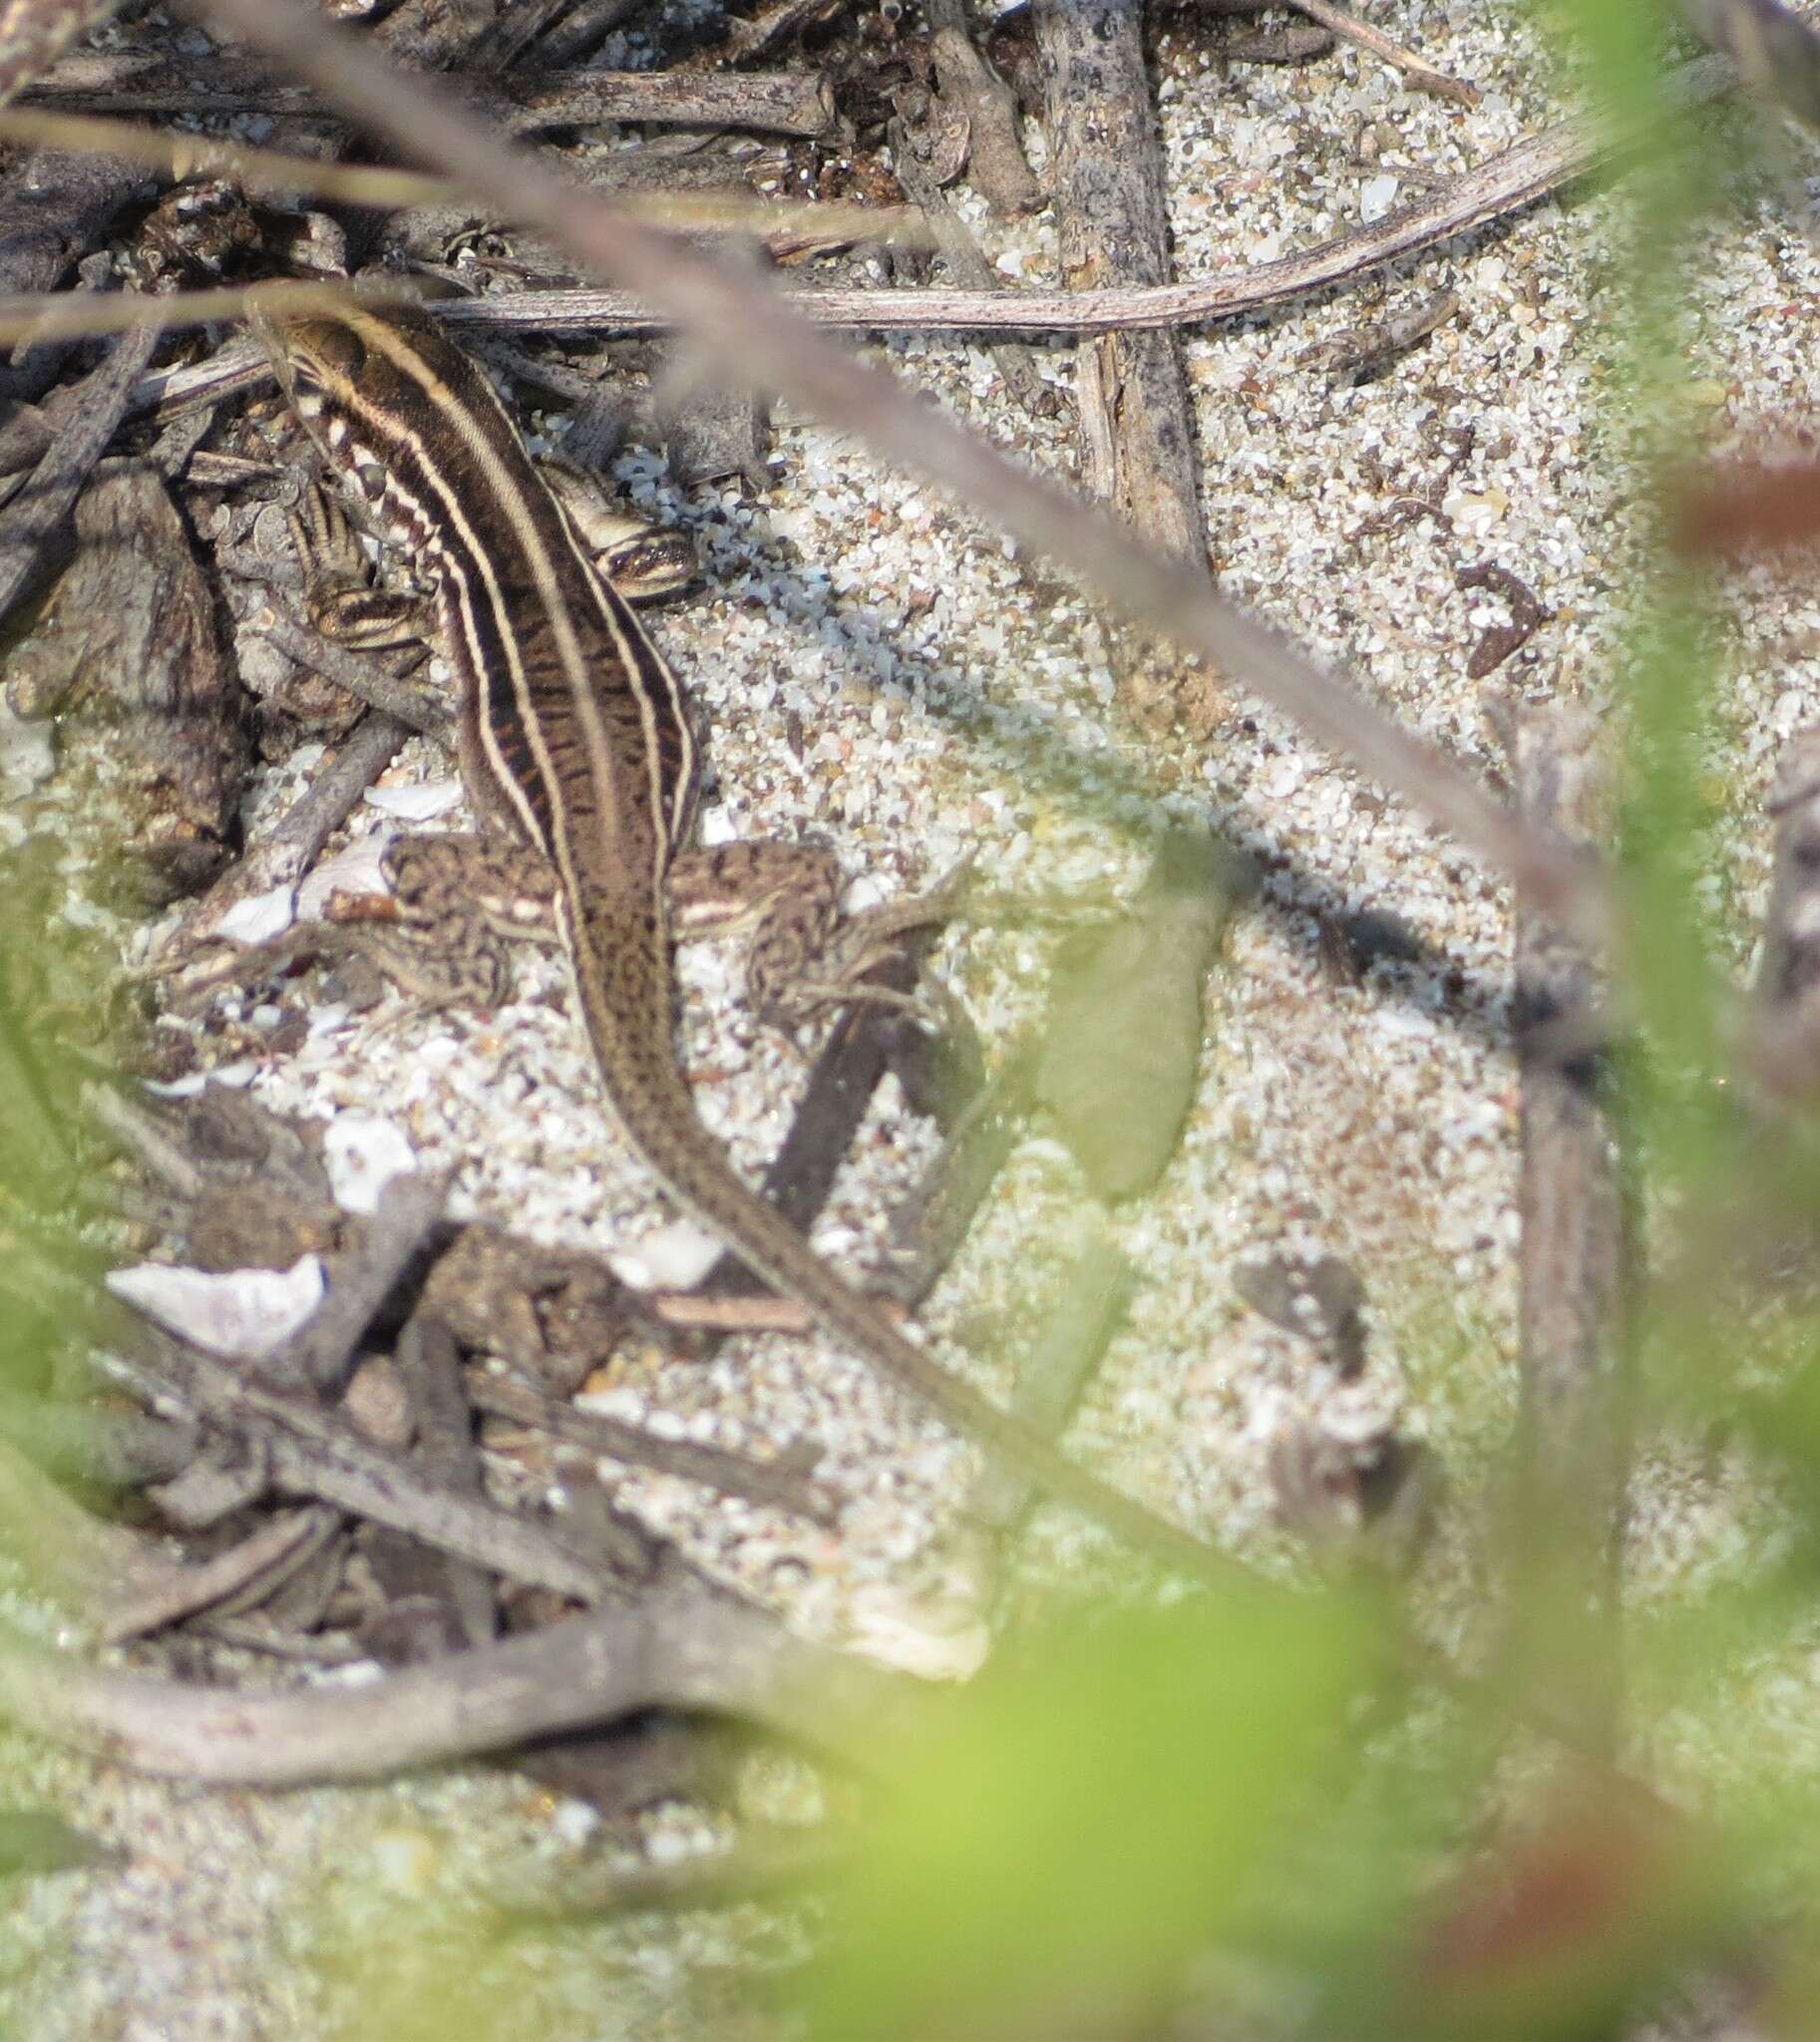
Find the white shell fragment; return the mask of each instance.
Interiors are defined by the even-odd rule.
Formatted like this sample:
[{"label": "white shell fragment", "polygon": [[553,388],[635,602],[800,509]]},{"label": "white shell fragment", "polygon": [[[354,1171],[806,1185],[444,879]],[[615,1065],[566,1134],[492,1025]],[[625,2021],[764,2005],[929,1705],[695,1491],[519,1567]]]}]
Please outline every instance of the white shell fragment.
[{"label": "white shell fragment", "polygon": [[1360,220],[1369,225],[1389,213],[1395,203],[1400,181],[1395,175],[1386,173],[1377,175],[1365,180],[1360,190]]},{"label": "white shell fragment", "polygon": [[52,728],[48,722],[27,721],[0,702],[0,790],[13,797],[31,792],[54,776],[56,768],[56,747]]},{"label": "white shell fragment", "polygon": [[439,780],[369,788],[363,798],[366,804],[386,815],[408,822],[422,822],[439,818],[459,806],[463,798],[461,783],[451,777]]},{"label": "white shell fragment", "polygon": [[234,901],[221,916],[214,933],[233,942],[252,945],[270,941],[290,927],[295,916],[296,894],[293,887],[286,885]]},{"label": "white shell fragment", "polygon": [[324,1295],[325,1281],[321,1259],[313,1253],[302,1256],[287,1270],[249,1268],[223,1273],[160,1264],[137,1264],[114,1271],[105,1278],[109,1289],[169,1330],[213,1354],[253,1358],[268,1354],[284,1343],[309,1319]]},{"label": "white shell fragment", "polygon": [[381,866],[388,840],[384,833],[375,832],[362,837],[346,849],[315,866],[303,881],[297,892],[297,913],[300,920],[320,920],[329,901],[336,893],[351,895],[382,894],[389,889]]},{"label": "white shell fragment", "polygon": [[989,1652],[992,1633],[975,1608],[961,1608],[945,1597],[923,1598],[886,1582],[859,1589],[849,1601],[843,1645],[886,1666],[924,1680],[965,1681],[978,1672]]},{"label": "white shell fragment", "polygon": [[656,1229],[642,1239],[635,1248],[608,1256],[609,1264],[622,1281],[638,1289],[680,1290],[690,1288],[706,1274],[722,1252],[719,1239],[691,1221],[679,1218]]},{"label": "white shell fragment", "polygon": [[349,1112],[338,1115],[330,1124],[324,1136],[324,1162],[337,1202],[346,1212],[370,1215],[376,1211],[383,1189],[394,1177],[411,1173],[417,1166],[417,1155],[408,1140],[392,1122],[380,1116]]}]

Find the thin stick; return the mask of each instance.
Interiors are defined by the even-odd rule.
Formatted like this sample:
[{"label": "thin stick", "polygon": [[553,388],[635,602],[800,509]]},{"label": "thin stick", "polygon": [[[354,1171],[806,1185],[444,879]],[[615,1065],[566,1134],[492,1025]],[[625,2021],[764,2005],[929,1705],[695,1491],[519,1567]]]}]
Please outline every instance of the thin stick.
[{"label": "thin stick", "polygon": [[[1354,283],[1370,270],[1517,211],[1632,153],[1648,138],[1590,115],[1558,125],[1507,149],[1410,207],[1298,253],[1205,279],[1063,292],[933,288],[781,293],[782,302],[814,325],[857,331],[968,331],[1071,335],[1205,323],[1254,312],[1315,291]],[[429,309],[452,323],[557,330],[657,331],[674,323],[646,297],[634,291],[574,288],[433,304]],[[146,375],[134,392],[134,408],[212,400],[255,387],[270,374],[257,347],[249,343],[223,351],[207,364]],[[45,333],[92,335],[131,325],[141,309],[127,299],[0,295],[0,340],[15,340],[41,323]],[[245,290],[179,293],[142,306],[165,329],[244,316]],[[1665,96],[1690,110],[1731,90],[1736,75],[1725,59],[1707,58],[1669,75]],[[295,282],[259,285],[275,313],[340,301],[345,286]],[[379,303],[415,296],[406,286],[362,280]]]},{"label": "thin stick", "polygon": [[448,180],[418,172],[378,167],[345,167],[238,144],[223,138],[146,128],[123,121],[38,108],[10,107],[0,111],[0,139],[20,144],[115,157],[161,170],[180,181],[211,175],[228,175],[254,193],[301,192],[350,204],[404,207],[437,203],[453,195]]},{"label": "thin stick", "polygon": [[533,1389],[477,1370],[468,1376],[468,1398],[476,1409],[557,1437],[597,1455],[696,1482],[719,1493],[827,1523],[839,1514],[831,1492],[816,1483],[811,1474],[787,1459],[770,1462],[691,1441],[665,1437],[614,1418],[542,1397]]},{"label": "thin stick", "polygon": [[[999,274],[987,261],[972,234],[935,178],[917,156],[906,123],[897,119],[889,130],[896,175],[907,194],[921,211],[948,278],[960,288],[990,292],[996,290]],[[1002,340],[993,346],[993,358],[1008,388],[1028,416],[1046,416],[1056,412],[1060,394],[1042,378],[1030,347]]]},{"label": "thin stick", "polygon": [[1082,509],[1067,491],[1014,464],[959,423],[904,392],[887,372],[824,342],[759,283],[599,205],[486,133],[424,85],[375,65],[370,53],[311,14],[276,0],[206,0],[207,16],[293,67],[399,148],[433,162],[587,264],[622,276],[691,333],[706,358],[736,383],[767,387],[849,432],[1000,523],[1027,547],[1068,567],[1133,619],[1224,667],[1326,745],[1408,799],[1564,919],[1597,930],[1613,918],[1609,886],[1598,867],[1530,829],[1471,772],[1409,732],[1351,687],[1318,667],[1275,632],[1221,598],[1204,569],[1161,557],[1108,518]]},{"label": "thin stick", "polygon": [[301,1384],[320,1394],[336,1394],[352,1372],[357,1344],[442,1216],[454,1174],[448,1170],[395,1175],[380,1191],[377,1207],[354,1250],[334,1258],[329,1292],[297,1333],[256,1363],[263,1379],[281,1385]]},{"label": "thin stick", "polygon": [[[456,718],[449,706],[431,690],[413,683],[397,666],[350,650],[281,611],[269,611],[254,620],[252,627],[293,660],[341,686],[369,706],[421,734],[445,740],[453,736]],[[414,658],[411,667],[426,664],[425,658]]]},{"label": "thin stick", "polygon": [[665,1326],[709,1333],[779,1332],[799,1335],[813,1332],[814,1321],[803,1307],[792,1300],[767,1294],[707,1294],[697,1291],[654,1291],[641,1294],[643,1304],[653,1319]]},{"label": "thin stick", "polygon": [[996,1074],[968,1103],[946,1137],[941,1149],[892,1218],[892,1244],[898,1271],[892,1292],[912,1310],[921,1303],[959,1250],[976,1213],[1011,1153],[1030,1103],[1035,1056],[1035,1041],[1027,1035],[1011,1044]]},{"label": "thin stick", "polygon": [[[415,1422],[417,1452],[434,1474],[465,1494],[484,1495],[483,1465],[474,1425],[474,1412],[454,1335],[440,1319],[420,1308],[406,1325],[398,1341],[397,1356]],[[486,1643],[497,1630],[497,1601],[492,1580],[483,1568],[445,1556],[444,1567],[449,1596],[465,1639],[472,1644]]]},{"label": "thin stick", "polygon": [[1469,83],[1452,78],[1330,0],[1288,0],[1295,9],[1341,38],[1369,52],[1403,73],[1423,89],[1469,107],[1478,105],[1481,94]]},{"label": "thin stick", "polygon": [[269,1572],[318,1534],[326,1522],[340,1523],[339,1517],[322,1506],[309,1506],[271,1517],[244,1539],[207,1559],[185,1565],[175,1564],[145,1588],[124,1588],[114,1582],[98,1621],[103,1642],[117,1643],[158,1630],[233,1596]]},{"label": "thin stick", "polygon": [[206,1182],[202,1171],[174,1135],[162,1113],[148,1106],[142,1098],[108,1084],[88,1082],[79,1090],[79,1102],[87,1115],[180,1198],[192,1202],[202,1195]]},{"label": "thin stick", "polygon": [[963,0],[924,0],[923,12],[929,28],[928,50],[941,102],[962,112],[968,128],[969,179],[995,213],[1016,214],[1037,210],[1044,202],[1044,188],[1032,173],[1022,149],[1016,95],[981,54],[973,41]]}]

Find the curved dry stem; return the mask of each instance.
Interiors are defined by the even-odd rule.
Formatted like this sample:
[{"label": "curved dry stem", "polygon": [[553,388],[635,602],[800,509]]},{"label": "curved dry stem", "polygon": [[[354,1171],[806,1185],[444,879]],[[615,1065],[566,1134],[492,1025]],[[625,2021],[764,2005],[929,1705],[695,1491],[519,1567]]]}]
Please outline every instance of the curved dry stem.
[{"label": "curved dry stem", "polygon": [[101,1669],[42,1646],[12,1626],[0,1625],[0,1711],[27,1728],[134,1770],[217,1785],[280,1787],[363,1781],[604,1723],[655,1706],[735,1714],[858,1759],[890,1723],[908,1721],[924,1703],[914,1682],[789,1635],[775,1619],[695,1583],[631,1606],[601,1610],[356,1686],[273,1692],[220,1689]]}]

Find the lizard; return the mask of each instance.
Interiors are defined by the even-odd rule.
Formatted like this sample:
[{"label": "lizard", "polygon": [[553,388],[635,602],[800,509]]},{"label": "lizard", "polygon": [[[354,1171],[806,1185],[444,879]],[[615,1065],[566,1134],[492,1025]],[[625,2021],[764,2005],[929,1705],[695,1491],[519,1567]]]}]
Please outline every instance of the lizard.
[{"label": "lizard", "polygon": [[[698,749],[681,685],[614,581],[597,567],[569,510],[534,464],[489,377],[421,311],[350,305],[325,316],[253,319],[289,403],[332,469],[386,538],[409,547],[459,689],[457,749],[463,781],[483,829],[528,848],[553,872],[554,913],[609,1115],[672,1201],[815,1323],[996,1457],[1139,1548],[1201,1578],[1230,1584],[1234,1562],[1094,1474],[944,1368],[817,1252],[786,1216],[745,1183],[700,1121],[676,1056],[669,892],[688,846],[697,797]],[[342,636],[370,641],[397,621],[355,575],[315,617]]]}]

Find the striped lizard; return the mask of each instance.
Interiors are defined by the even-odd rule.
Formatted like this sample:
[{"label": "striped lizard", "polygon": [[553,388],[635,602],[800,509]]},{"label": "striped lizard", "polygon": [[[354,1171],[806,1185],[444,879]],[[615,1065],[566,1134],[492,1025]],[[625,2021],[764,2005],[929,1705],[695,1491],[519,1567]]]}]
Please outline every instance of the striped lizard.
[{"label": "striped lizard", "polygon": [[[940,1366],[812,1249],[805,1237],[737,1174],[699,1120],[674,1049],[669,887],[689,839],[696,799],[697,751],[682,691],[618,587],[595,566],[570,511],[535,466],[486,374],[443,337],[427,314],[350,306],[331,317],[254,321],[291,405],[330,465],[387,538],[406,547],[430,596],[436,632],[459,681],[458,751],[464,783],[482,825],[536,851],[554,872],[554,910],[608,1109],[673,1202],[719,1238],[761,1279],[802,1306],[819,1326],[994,1454],[1137,1546],[1205,1578],[1232,1579],[1230,1561],[1082,1467]],[[349,583],[341,636],[376,636],[362,622],[363,590]]]}]

